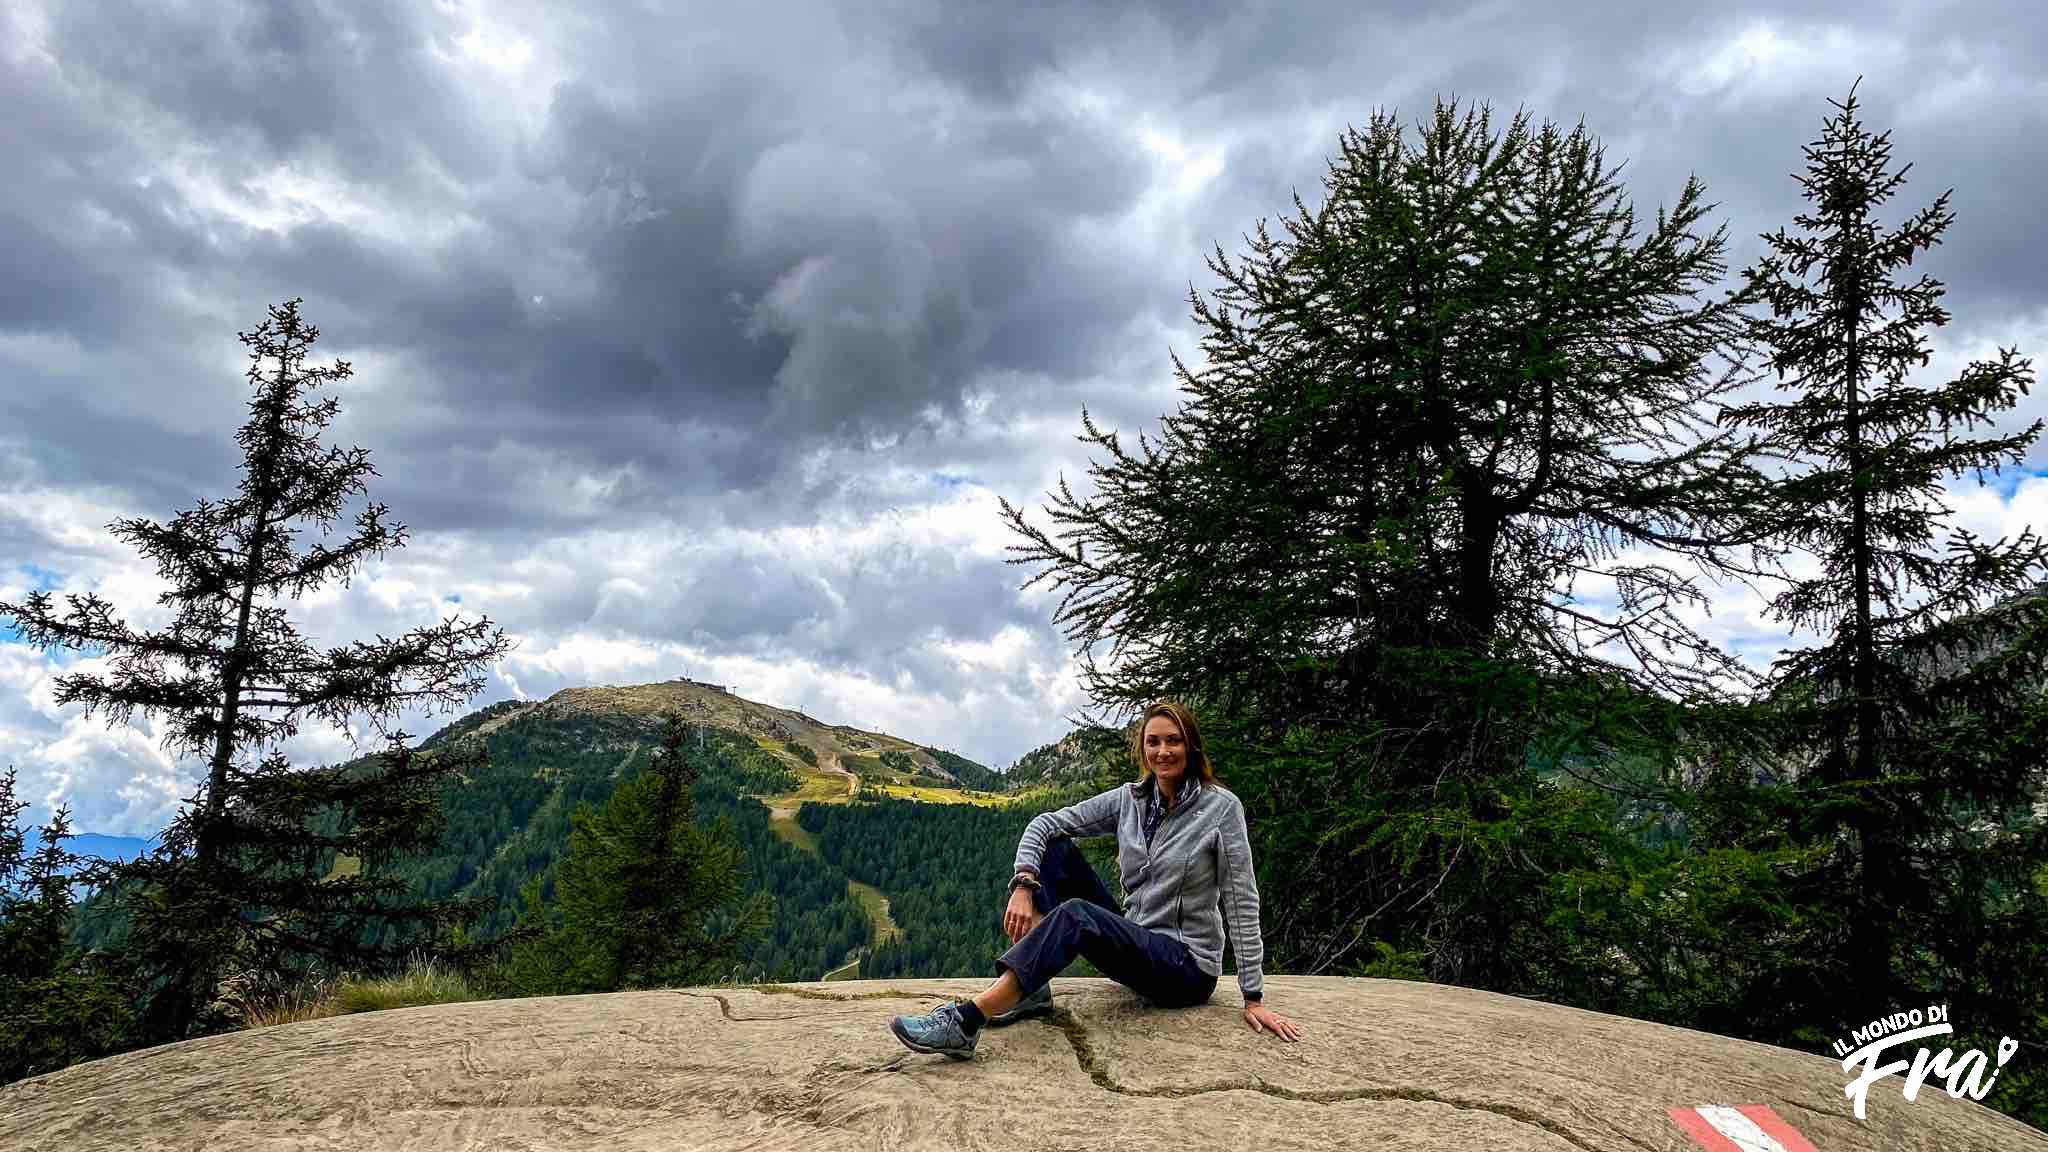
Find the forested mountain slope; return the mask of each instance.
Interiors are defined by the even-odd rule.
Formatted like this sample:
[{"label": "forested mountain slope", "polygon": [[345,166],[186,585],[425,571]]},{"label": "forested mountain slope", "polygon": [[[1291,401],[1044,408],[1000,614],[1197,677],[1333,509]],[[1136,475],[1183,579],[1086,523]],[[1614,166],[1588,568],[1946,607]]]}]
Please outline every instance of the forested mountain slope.
[{"label": "forested mountain slope", "polygon": [[697,812],[702,824],[723,820],[745,852],[750,886],[773,895],[778,907],[770,935],[749,955],[743,978],[757,980],[816,979],[870,942],[874,927],[842,870],[775,833],[770,806],[837,804],[849,799],[858,781],[874,793],[967,798],[958,781],[1000,782],[1001,775],[955,754],[744,699],[715,686],[680,680],[647,685],[564,690],[542,702],[496,704],[445,728],[423,743],[427,748],[458,739],[483,739],[491,764],[479,779],[457,782],[443,799],[446,828],[436,854],[406,863],[420,895],[481,897],[492,907],[478,928],[488,935],[507,930],[517,917],[522,887],[537,876],[550,896],[551,870],[567,847],[571,815],[579,803],[601,805],[618,785],[650,765],[662,714],[674,709],[696,726],[697,740],[687,751],[698,759]]}]

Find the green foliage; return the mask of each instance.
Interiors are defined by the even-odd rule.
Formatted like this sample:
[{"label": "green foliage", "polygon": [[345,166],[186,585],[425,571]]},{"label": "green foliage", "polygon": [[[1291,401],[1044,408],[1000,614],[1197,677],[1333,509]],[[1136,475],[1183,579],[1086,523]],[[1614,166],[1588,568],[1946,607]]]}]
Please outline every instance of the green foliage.
[{"label": "green foliage", "polygon": [[[1704,601],[1696,582],[1668,563],[1609,563],[1625,548],[1725,571],[1731,563],[1712,543],[1740,532],[1741,494],[1756,483],[1742,444],[1700,413],[1741,379],[1714,367],[1740,330],[1736,302],[1698,299],[1723,272],[1721,230],[1703,233],[1706,205],[1695,181],[1645,231],[1590,136],[1440,106],[1415,141],[1390,116],[1344,138],[1323,205],[1290,221],[1277,241],[1262,227],[1242,268],[1217,253],[1218,309],[1191,295],[1208,365],[1199,375],[1174,362],[1190,400],[1136,456],[1082,415],[1086,436],[1110,457],[1091,467],[1098,495],[1083,503],[1064,488],[1049,512],[1063,527],[1064,548],[1004,502],[1006,518],[1029,541],[1010,562],[1046,564],[1034,577],[1066,588],[1058,609],[1096,702],[1121,709],[1164,696],[1206,699],[1225,713],[1259,717],[1271,731],[1382,706],[1386,651],[1448,651],[1621,676],[1692,691],[1733,665],[1683,624],[1680,606]],[[1611,584],[1620,604],[1604,614],[1573,593],[1584,583]]]},{"label": "green foliage", "polygon": [[[995,807],[931,803],[882,797],[841,805],[805,805],[798,822],[816,837],[823,856],[850,876],[882,890],[899,935],[872,947],[862,959],[861,978],[968,976],[993,976],[992,962],[1010,943],[1001,930],[1001,914],[1009,895],[1006,884],[1023,826],[1038,812],[1082,797],[1079,788],[1062,797],[1046,797],[1031,807]],[[1080,846],[1113,892],[1116,885],[1113,839],[1096,838]],[[1094,969],[1083,960],[1069,975],[1095,975]]]},{"label": "green foliage", "polygon": [[132,1029],[132,978],[117,956],[81,953],[67,942],[73,913],[72,881],[66,872],[78,862],[63,846],[71,837],[68,814],[60,809],[42,829],[37,851],[24,858],[26,834],[18,822],[27,803],[15,799],[16,772],[11,766],[0,780],[0,1085],[122,1050]]},{"label": "green foliage", "polygon": [[954,776],[963,787],[980,791],[997,791],[1005,787],[1006,783],[1002,774],[983,765],[952,752],[925,745],[923,750],[937,761],[941,767]]},{"label": "green foliage", "polygon": [[538,881],[530,882],[523,894],[526,906],[520,927],[526,930],[493,980],[517,995],[542,995],[703,984],[731,977],[745,949],[768,928],[775,905],[764,892],[746,895],[743,859],[722,822],[707,830],[696,825],[693,789],[699,772],[684,750],[688,732],[680,717],[669,717],[660,753],[651,767],[620,785],[601,809],[581,804],[573,814],[568,851],[557,867],[553,907],[542,906]]},{"label": "green foliage", "polygon": [[917,763],[907,752],[895,749],[886,749],[879,753],[876,758],[880,766],[885,770],[908,776],[916,776],[919,771]]},{"label": "green foliage", "polygon": [[[1175,365],[1191,399],[1137,455],[1082,417],[1089,438],[1107,452],[1088,502],[1062,489],[1050,513],[1063,527],[1063,547],[1004,504],[1026,562],[1066,590],[1058,610],[1096,704],[1123,713],[1163,696],[1189,701],[1215,733],[1210,748],[1246,801],[1263,868],[1278,878],[1269,945],[1275,965],[1323,973],[1373,953],[1375,939],[1422,957],[1429,977],[1496,988],[1528,988],[1546,966],[1542,905],[1530,899],[1548,874],[1599,855],[1576,827],[1524,829],[1527,818],[1579,821],[1575,808],[1544,803],[1528,753],[1549,727],[1614,728],[1611,702],[1656,691],[1706,695],[1737,667],[1685,625],[1679,609],[1704,597],[1686,568],[1742,572],[1724,547],[1745,533],[1740,514],[1759,484],[1744,443],[1700,414],[1742,378],[1721,364],[1740,332],[1738,301],[1701,299],[1722,272],[1723,231],[1707,228],[1701,186],[1690,181],[1673,207],[1641,223],[1591,136],[1441,105],[1413,139],[1389,116],[1345,137],[1321,207],[1301,210],[1277,240],[1262,225],[1242,268],[1218,252],[1219,308],[1192,297],[1208,363],[1199,375]],[[1575,591],[1590,582],[1619,601],[1602,612]]]},{"label": "green foliage", "polygon": [[793,741],[786,741],[785,746],[791,753],[808,765],[815,768],[818,763],[816,753],[807,745]]},{"label": "green foliage", "polygon": [[[444,818],[440,840],[430,850],[397,866],[419,897],[430,900],[469,898],[489,906],[475,926],[486,937],[511,930],[520,910],[520,891],[529,880],[550,870],[567,847],[571,816],[580,806],[604,804],[623,776],[644,757],[645,731],[615,719],[588,715],[549,717],[523,715],[507,721],[482,738],[487,762],[465,777],[446,781],[439,803]],[[400,948],[409,942],[394,935],[388,944]]]},{"label": "green foliage", "polygon": [[336,1013],[343,1014],[436,1004],[468,1002],[479,998],[477,992],[460,970],[427,959],[408,966],[402,973],[392,977],[348,979],[341,982],[334,992]]},{"label": "green foliage", "polygon": [[[2022,464],[2043,423],[1998,436],[1971,433],[2020,401],[2034,379],[2029,362],[2008,347],[1939,384],[1914,378],[1930,359],[1929,334],[1949,322],[1940,281],[1908,270],[1953,223],[1946,193],[1889,230],[1878,217],[1906,180],[1891,159],[1889,138],[1862,125],[1853,91],[1806,150],[1807,168],[1797,178],[1810,207],[1787,229],[1766,235],[1767,254],[1747,275],[1769,312],[1753,322],[1786,396],[1729,411],[1730,423],[1764,428],[1792,465],[1771,487],[1770,529],[1816,561],[1769,602],[1770,615],[1817,638],[1777,661],[1768,699],[1782,760],[1799,771],[1791,828],[1816,857],[1803,877],[1810,903],[1839,909],[1846,929],[1829,920],[1797,937],[1799,947],[1841,957],[1829,981],[1792,990],[1765,1033],[1853,1020],[1860,1007],[1946,1001],[1962,1024],[2033,1038],[2048,1007],[2048,961],[2038,942],[2048,911],[2031,881],[2048,861],[2048,831],[2032,812],[2048,780],[2048,599],[2037,586],[2048,573],[2048,542],[2029,528],[2011,540],[1983,541],[1953,523],[1942,481]],[[2048,1112],[2048,1093],[2025,1105],[2038,1115]],[[2008,1102],[2024,1091],[2017,1080],[2001,1088]]]},{"label": "green foliage", "polygon": [[[273,749],[314,718],[347,730],[365,714],[379,729],[409,706],[459,703],[482,687],[482,669],[510,646],[487,619],[466,625],[453,619],[400,636],[320,652],[297,633],[287,604],[405,542],[405,528],[384,523],[385,506],[371,501],[338,542],[324,539],[373,472],[366,450],[324,447],[320,435],[338,412],[337,400],[311,401],[308,390],[351,375],[347,362],[306,370],[303,359],[318,335],[292,300],[241,340],[251,347],[249,418],[239,431],[243,478],[237,495],[219,502],[204,500],[167,523],[129,518],[109,528],[157,566],[174,619],[157,632],[133,631],[96,594],[72,595],[61,614],[46,591],[0,608],[27,642],[38,647],[97,650],[115,657],[109,674],[74,673],[58,678],[55,700],[124,725],[137,710],[162,722],[167,752],[205,755],[206,777],[152,853],[105,871],[125,919],[125,953],[144,974],[138,1039],[162,1042],[232,1026],[235,1016],[220,994],[231,977],[285,978],[318,963],[374,968],[397,960],[376,946],[374,925],[397,923],[440,932],[472,909],[407,901],[392,862],[434,843],[438,779],[472,767],[456,756],[413,753],[403,732],[388,733],[389,751],[373,761],[335,768],[296,768]],[[337,853],[358,862],[350,874],[330,874]],[[305,526],[323,538],[299,547]]]},{"label": "green foliage", "polygon": [[845,963],[850,953],[868,943],[873,924],[860,903],[849,891],[843,871],[780,840],[771,829],[767,808],[756,801],[700,789],[700,816],[724,820],[744,852],[753,889],[774,898],[777,910],[773,925],[744,956],[743,981],[812,981]]},{"label": "green foliage", "polygon": [[[543,908],[552,900],[557,869],[570,841],[573,814],[582,806],[604,806],[622,781],[645,769],[649,734],[639,721],[620,714],[530,712],[508,718],[483,736],[488,762],[469,778],[449,780],[440,803],[446,826],[434,851],[399,865],[424,899],[471,898],[489,905],[475,927],[485,939],[511,931],[527,907],[525,888]],[[844,963],[847,953],[868,940],[869,920],[847,892],[844,874],[776,838],[765,807],[750,796],[790,791],[797,783],[784,761],[739,733],[701,727],[685,739],[684,750],[699,775],[691,792],[698,822],[708,827],[720,819],[743,856],[748,889],[771,898],[779,909],[772,926],[744,952],[747,980],[810,980]],[[485,709],[439,733],[427,746],[453,740],[510,711]]]},{"label": "green foliage", "polygon": [[862,978],[989,974],[993,958],[1008,946],[999,926],[1013,854],[1029,813],[1011,809],[879,798],[838,805],[807,804],[798,814],[798,823],[816,837],[822,857],[847,875],[880,889],[888,898],[899,936],[872,948],[862,961]]}]

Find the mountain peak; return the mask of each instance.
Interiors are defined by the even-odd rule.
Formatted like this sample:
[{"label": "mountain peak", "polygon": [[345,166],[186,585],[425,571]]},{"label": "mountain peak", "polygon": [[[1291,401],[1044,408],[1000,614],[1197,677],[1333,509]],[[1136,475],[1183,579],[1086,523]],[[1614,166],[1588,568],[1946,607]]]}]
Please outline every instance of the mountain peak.
[{"label": "mountain peak", "polygon": [[654,728],[669,711],[680,713],[686,722],[730,730],[758,739],[806,749],[823,771],[885,777],[923,778],[945,785],[990,790],[1003,787],[1002,775],[976,762],[893,735],[825,721],[796,710],[752,700],[732,692],[729,686],[681,678],[650,683],[565,688],[537,703],[526,704],[487,718],[473,730],[480,735],[526,711],[625,717]]}]

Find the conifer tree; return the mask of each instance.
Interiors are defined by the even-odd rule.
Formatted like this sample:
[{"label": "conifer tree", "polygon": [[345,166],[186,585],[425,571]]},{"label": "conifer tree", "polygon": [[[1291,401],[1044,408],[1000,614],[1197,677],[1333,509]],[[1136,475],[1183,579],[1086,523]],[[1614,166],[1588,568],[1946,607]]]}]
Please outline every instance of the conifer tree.
[{"label": "conifer tree", "polygon": [[[1759,543],[1740,516],[1759,479],[1746,465],[1752,444],[1712,427],[1711,405],[1744,379],[1730,360],[1741,323],[1739,300],[1704,298],[1723,273],[1724,228],[1704,232],[1708,206],[1696,180],[1645,231],[1601,147],[1588,133],[1516,118],[1500,131],[1487,112],[1440,104],[1415,140],[1388,114],[1345,136],[1321,205],[1284,222],[1289,237],[1275,241],[1262,223],[1241,265],[1218,250],[1210,266],[1223,280],[1217,309],[1190,291],[1208,365],[1197,375],[1173,358],[1190,400],[1136,456],[1082,415],[1086,436],[1111,458],[1091,469],[1099,496],[1081,503],[1063,486],[1050,513],[1074,543],[1064,549],[1005,502],[1004,515],[1031,543],[1011,548],[1069,590],[1059,607],[1098,701],[1213,694],[1224,707],[1257,696],[1267,717],[1307,715],[1368,701],[1380,684],[1357,673],[1381,649],[1506,650],[1570,670],[1622,673],[1674,691],[1697,690],[1740,670],[1682,622],[1678,609],[1704,597],[1677,567],[1615,559],[1631,548],[1734,571],[1738,546]],[[1113,673],[1097,665],[1096,643],[1113,639],[1121,661]],[[1584,602],[1607,589],[1610,580],[1618,609],[1599,614]]]},{"label": "conifer tree", "polygon": [[0,780],[0,1084],[119,1051],[131,1028],[128,973],[115,956],[79,954],[69,943],[75,906],[71,871],[82,861],[64,846],[72,836],[68,811],[59,807],[41,829],[38,845],[30,852],[19,820],[28,803],[16,799],[16,772],[12,766]]},{"label": "conifer tree", "polygon": [[[387,964],[401,945],[376,943],[386,925],[407,923],[428,932],[468,913],[462,905],[408,903],[404,883],[385,869],[395,855],[425,850],[435,839],[438,790],[450,774],[473,765],[482,748],[416,755],[389,722],[410,706],[460,704],[482,687],[482,668],[510,647],[490,622],[449,619],[401,635],[320,650],[300,634],[288,615],[288,602],[336,578],[346,582],[367,560],[404,545],[405,527],[385,522],[386,506],[368,501],[348,534],[331,541],[332,527],[375,472],[366,450],[323,447],[319,435],[339,411],[335,397],[313,400],[308,392],[351,375],[347,361],[309,369],[303,362],[319,331],[302,320],[294,298],[240,340],[251,349],[249,418],[238,432],[243,480],[235,497],[200,502],[166,523],[127,518],[108,527],[156,565],[168,587],[158,599],[176,615],[160,630],[132,629],[97,594],[71,595],[63,612],[43,590],[0,609],[31,645],[109,654],[109,673],[76,672],[58,678],[55,699],[124,725],[136,711],[161,720],[169,753],[204,755],[204,777],[151,853],[108,871],[128,921],[130,946],[148,981],[140,1039],[166,1041],[225,1024],[218,1001],[224,980],[241,971],[281,977],[306,964],[373,970]],[[349,766],[297,768],[276,748],[310,720],[325,721],[353,735],[360,716],[388,743],[383,754]],[[360,865],[354,874],[330,874],[341,856]],[[302,524],[319,532],[302,543]]]},{"label": "conifer tree", "polygon": [[765,891],[747,895],[744,856],[722,820],[708,828],[697,825],[693,788],[700,771],[685,749],[690,727],[677,714],[665,717],[661,749],[651,766],[618,786],[602,809],[584,804],[574,813],[569,849],[555,869],[553,908],[544,904],[540,878],[526,886],[520,936],[497,974],[507,990],[520,995],[579,993],[711,983],[733,972],[748,947],[771,925],[775,904]]},{"label": "conifer tree", "polygon": [[1313,972],[1370,953],[1378,936],[1440,978],[1513,986],[1514,947],[1539,905],[1520,885],[1542,874],[1511,810],[1527,784],[1532,721],[1639,699],[1712,693],[1739,681],[1742,669],[1687,625],[1683,610],[1705,603],[1691,568],[1741,575],[1761,569],[1760,540],[1743,516],[1758,488],[1749,439],[1712,427],[1711,406],[1740,382],[1740,299],[1708,297],[1724,270],[1722,229],[1709,229],[1702,186],[1689,180],[1672,208],[1641,221],[1592,136],[1440,103],[1415,138],[1387,114],[1345,135],[1316,210],[1301,205],[1277,240],[1262,223],[1242,263],[1215,252],[1218,308],[1189,291],[1208,364],[1197,374],[1173,360],[1189,401],[1132,454],[1083,414],[1085,437],[1109,455],[1091,469],[1097,495],[1077,501],[1063,482],[1050,512],[1065,546],[1003,504],[1004,515],[1029,542],[1011,549],[1066,591],[1057,608],[1096,704],[1122,711],[1163,695],[1195,702],[1229,754],[1274,874],[1268,956]]},{"label": "conifer tree", "polygon": [[1848,1017],[1924,995],[1954,996],[1958,1013],[1977,1005],[2020,1035],[2028,1022],[2012,999],[2048,995],[2039,974],[2023,979],[1996,972],[1998,947],[2038,936],[2035,878],[2048,854],[2039,823],[2020,818],[2048,776],[2048,732],[2041,694],[2048,662],[2048,597],[2029,594],[2048,571],[2048,545],[2030,528],[2012,539],[1986,541],[1955,525],[1942,483],[2020,464],[2042,430],[2041,421],[2000,434],[1978,431],[2028,391],[2031,363],[2009,347],[1942,382],[1922,379],[1932,332],[1948,323],[1940,280],[1908,271],[1954,222],[1947,192],[1890,229],[1880,220],[1912,166],[1893,166],[1889,133],[1874,134],[1861,122],[1853,88],[1806,150],[1799,184],[1808,206],[1793,225],[1764,236],[1769,251],[1746,275],[1768,311],[1754,318],[1753,334],[1770,355],[1784,397],[1732,408],[1729,423],[1767,430],[1790,465],[1773,489],[1773,530],[1819,562],[1770,601],[1770,614],[1819,642],[1782,655],[1771,688],[1806,798],[1805,838],[1840,847],[1817,897],[1840,904],[1847,937],[1808,943],[1814,954],[1837,956],[1843,968],[1828,990]]}]

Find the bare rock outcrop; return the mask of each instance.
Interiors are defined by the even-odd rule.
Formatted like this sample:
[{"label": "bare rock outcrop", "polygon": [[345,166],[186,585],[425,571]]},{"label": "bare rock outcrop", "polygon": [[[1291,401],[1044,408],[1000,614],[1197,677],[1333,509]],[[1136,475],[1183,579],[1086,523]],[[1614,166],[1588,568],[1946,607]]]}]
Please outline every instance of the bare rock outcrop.
[{"label": "bare rock outcrop", "polygon": [[0,1148],[67,1152],[90,1149],[605,1149],[1113,1149],[1117,1152],[1340,1148],[1528,1152],[1679,1152],[1700,1147],[1670,1115],[1675,1107],[1764,1105],[1822,1152],[2048,1152],[2048,1136],[1930,1085],[1908,1103],[1896,1077],[1872,1089],[1867,1121],[1852,1117],[1839,1063],[1820,1056],[1472,990],[1390,981],[1274,976],[1269,996],[1308,1031],[1296,1045],[1248,1031],[1229,987],[1195,1010],[1155,1010],[1106,980],[1058,979],[1056,1015],[985,1033],[972,1062],[906,1052],[886,1031],[886,1018],[978,989],[978,980],[920,980],[681,990],[448,1005],[347,1016],[201,1039],[93,1062],[0,1089]]}]

